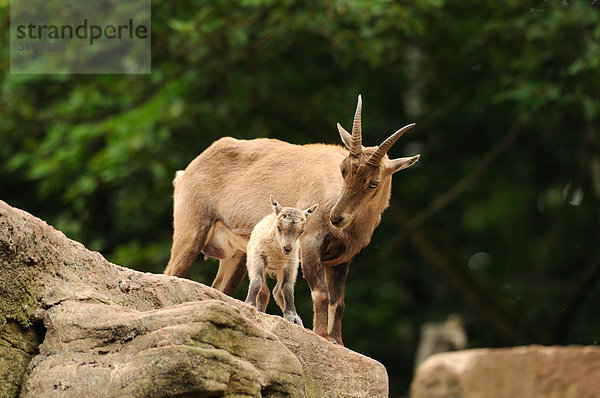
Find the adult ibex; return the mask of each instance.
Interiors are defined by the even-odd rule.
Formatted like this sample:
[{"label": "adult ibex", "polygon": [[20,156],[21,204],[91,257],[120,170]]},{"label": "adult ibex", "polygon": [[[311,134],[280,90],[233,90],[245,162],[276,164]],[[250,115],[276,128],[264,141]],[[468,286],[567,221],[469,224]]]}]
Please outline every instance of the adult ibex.
[{"label": "adult ibex", "polygon": [[342,140],[348,150],[340,146],[323,144],[295,145],[273,139],[238,140],[228,137],[219,139],[192,161],[175,182],[174,199],[174,233],[171,255],[165,274],[184,276],[201,250],[207,256],[220,259],[219,269],[212,286],[230,295],[245,277],[246,244],[254,226],[271,211],[267,199],[271,193],[288,206],[306,208],[317,202],[321,209],[314,215],[301,238],[301,268],[311,290],[314,312],[313,328],[316,333],[342,345],[341,324],[344,307],[344,286],[350,259],[369,243],[373,233],[390,198],[392,174],[416,163],[420,155],[390,160],[386,153],[397,140],[415,124],[410,124],[397,131],[377,147],[362,147],[361,118],[362,101],[359,95],[351,134],[337,125]]}]

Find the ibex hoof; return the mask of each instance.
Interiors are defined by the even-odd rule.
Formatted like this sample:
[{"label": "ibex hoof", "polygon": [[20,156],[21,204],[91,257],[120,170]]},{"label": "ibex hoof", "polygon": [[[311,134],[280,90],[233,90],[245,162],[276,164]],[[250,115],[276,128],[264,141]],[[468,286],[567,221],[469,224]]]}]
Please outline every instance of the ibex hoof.
[{"label": "ibex hoof", "polygon": [[319,335],[329,342],[333,344],[338,345],[344,346],[345,345],[341,342],[341,338],[340,340],[337,340],[333,337],[328,334],[323,334],[325,335]]},{"label": "ibex hoof", "polygon": [[284,315],[284,319],[300,326],[303,327],[303,323],[300,317],[296,314],[292,314],[288,315]]}]

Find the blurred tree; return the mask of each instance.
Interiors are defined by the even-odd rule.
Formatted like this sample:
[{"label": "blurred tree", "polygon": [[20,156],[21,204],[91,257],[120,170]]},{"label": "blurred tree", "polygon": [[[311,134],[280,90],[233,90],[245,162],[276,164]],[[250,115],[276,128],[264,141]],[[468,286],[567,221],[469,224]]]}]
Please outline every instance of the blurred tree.
[{"label": "blurred tree", "polygon": [[[348,278],[344,339],[348,347],[381,360],[389,371],[393,396],[404,395],[410,380],[418,328],[425,321],[440,320],[453,311],[462,315],[470,329],[471,346],[495,346],[530,343],[599,344],[600,311],[595,304],[600,298],[599,206],[600,194],[600,13],[595,1],[480,2],[462,3],[427,0],[411,2],[338,0],[317,2],[291,0],[155,1],[152,5],[153,75],[55,76],[9,75],[7,45],[0,51],[0,198],[43,218],[62,231],[119,264],[146,271],[162,272],[170,251],[172,177],[215,139],[224,135],[246,138],[271,136],[296,143],[338,142],[335,122],[350,123],[357,93],[363,93],[365,143],[375,145],[400,126],[415,120],[418,126],[391,151],[393,156],[422,152],[420,165],[395,177],[392,202],[369,246],[355,258]],[[298,311],[304,320],[311,320],[311,304],[307,286],[300,280],[297,290]],[[216,270],[216,263],[194,265],[191,278],[210,284]],[[1,43],[8,43],[8,0],[0,0]],[[235,294],[244,297],[243,285]]]}]

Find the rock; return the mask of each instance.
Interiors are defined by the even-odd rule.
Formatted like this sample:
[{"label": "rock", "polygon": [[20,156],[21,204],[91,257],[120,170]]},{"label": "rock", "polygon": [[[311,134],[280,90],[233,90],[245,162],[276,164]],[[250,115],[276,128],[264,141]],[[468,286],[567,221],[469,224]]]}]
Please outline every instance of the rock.
[{"label": "rock", "polygon": [[257,312],[251,307],[202,284],[174,277],[138,272],[109,263],[100,255],[71,240],[42,221],[0,201],[0,383],[0,396],[47,397],[237,396],[382,397],[389,395],[386,369],[376,361],[329,342],[313,333],[278,317]]},{"label": "rock", "polygon": [[[49,310],[44,321],[48,328],[40,353],[32,362],[31,370],[23,386],[21,397],[63,396],[67,391],[69,395],[84,397],[138,397],[171,395],[176,396],[221,396],[226,395],[300,397],[304,394],[302,366],[296,357],[272,334],[242,316],[236,308],[221,301],[208,300],[200,302],[192,302],[150,311],[140,312],[114,305],[68,301]],[[49,393],[49,383],[53,391]]]},{"label": "rock", "polygon": [[36,353],[38,347],[41,342],[41,334],[32,327],[24,328],[14,321],[9,321],[4,324],[0,330],[0,397],[8,397],[17,396],[19,391],[22,377],[25,372],[30,361]]},{"label": "rock", "polygon": [[411,398],[459,398],[482,397],[490,398],[521,397],[552,398],[556,397],[575,398],[588,398],[597,397],[600,390],[600,346],[569,346],[565,347],[553,346],[548,347],[536,345],[502,349],[477,349],[437,354],[429,358],[418,368],[411,387]]}]

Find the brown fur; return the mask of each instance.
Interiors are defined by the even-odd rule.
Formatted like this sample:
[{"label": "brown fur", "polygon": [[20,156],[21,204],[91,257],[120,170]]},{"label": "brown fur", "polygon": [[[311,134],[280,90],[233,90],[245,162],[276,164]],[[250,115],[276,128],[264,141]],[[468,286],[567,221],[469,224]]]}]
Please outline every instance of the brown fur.
[{"label": "brown fur", "polygon": [[[314,332],[342,345],[341,322],[344,305],[344,285],[349,263],[353,256],[368,244],[390,199],[392,174],[415,163],[419,156],[390,160],[386,155],[377,167],[366,164],[375,147],[363,148],[359,156],[353,156],[341,146],[319,144],[295,145],[272,139],[237,140],[228,136],[218,140],[192,161],[175,182],[174,203],[174,233],[170,261],[164,273],[179,276],[185,275],[199,252],[206,248],[219,255],[220,267],[212,286],[230,295],[243,279],[245,268],[245,252],[236,242],[247,240],[256,224],[271,211],[265,197],[271,193],[283,203],[295,208],[306,208],[313,203],[319,203],[320,209],[314,216],[300,239],[302,270],[311,290],[314,309]],[[348,146],[350,135],[339,126],[343,142]],[[368,188],[374,180],[380,182],[376,188]],[[339,222],[336,228],[331,224],[330,217]],[[358,116],[361,105],[359,97]]]}]

